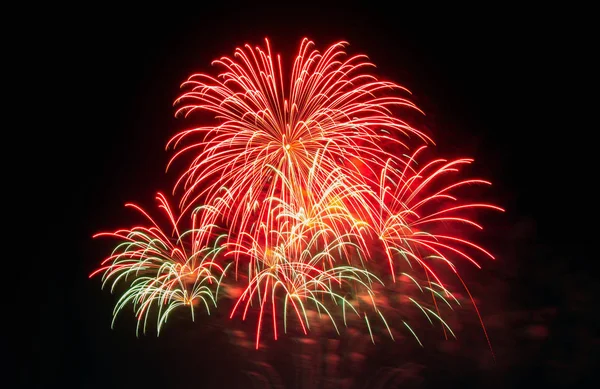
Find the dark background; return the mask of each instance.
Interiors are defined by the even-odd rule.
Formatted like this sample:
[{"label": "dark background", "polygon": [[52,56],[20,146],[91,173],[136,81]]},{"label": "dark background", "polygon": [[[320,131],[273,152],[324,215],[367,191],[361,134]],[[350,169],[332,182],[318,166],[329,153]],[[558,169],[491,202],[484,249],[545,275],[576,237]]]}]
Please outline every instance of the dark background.
[{"label": "dark background", "polygon": [[[24,387],[127,388],[235,387],[243,359],[216,328],[203,330],[201,323],[173,323],[158,340],[153,334],[136,340],[131,320],[121,320],[114,331],[110,326],[113,297],[87,276],[111,247],[90,238],[95,232],[127,225],[132,214],[122,206],[129,201],[151,207],[156,190],[170,191],[175,173],[164,175],[169,154],[163,150],[168,138],[189,123],[173,118],[173,105],[181,82],[194,72],[211,72],[210,61],[244,43],[261,44],[268,35],[275,50],[290,58],[305,35],[321,48],[340,40],[350,41],[350,53],[366,53],[378,67],[377,73],[411,89],[415,103],[427,113],[424,123],[446,155],[469,155],[476,159],[475,171],[494,182],[493,190],[485,193],[488,199],[506,208],[506,214],[486,220],[488,246],[498,255],[498,261],[484,264],[485,270],[467,280],[477,285],[483,316],[497,320],[491,331],[497,358],[496,366],[482,366],[479,355],[466,351],[458,357],[438,357],[436,347],[414,357],[424,365],[422,386],[503,387],[581,387],[589,384],[599,345],[594,295],[598,290],[591,264],[598,258],[593,246],[597,203],[595,157],[597,124],[591,121],[592,103],[592,26],[584,18],[590,10],[530,9],[502,4],[497,7],[438,10],[426,7],[417,11],[370,2],[362,6],[296,3],[285,6],[207,6],[200,9],[145,7],[134,12],[113,8],[39,10],[22,49],[29,75],[22,88],[25,113],[20,123],[33,123],[32,116],[41,119],[31,131],[15,131],[25,137],[20,145],[27,153],[12,162],[22,168],[15,204],[23,205],[20,221],[37,231],[27,244],[33,249],[35,287],[22,315],[13,316],[18,328],[27,328],[25,359],[17,372]],[[485,353],[485,339],[471,346]]]}]

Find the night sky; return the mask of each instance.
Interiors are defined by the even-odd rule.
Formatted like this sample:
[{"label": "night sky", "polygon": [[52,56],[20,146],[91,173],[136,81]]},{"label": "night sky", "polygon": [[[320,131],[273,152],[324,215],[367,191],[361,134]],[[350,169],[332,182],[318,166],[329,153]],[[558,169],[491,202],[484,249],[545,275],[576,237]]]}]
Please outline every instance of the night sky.
[{"label": "night sky", "polygon": [[[28,173],[21,174],[25,224],[39,248],[34,256],[36,287],[25,278],[24,286],[35,290],[23,313],[9,318],[15,326],[28,329],[25,362],[18,371],[23,387],[59,388],[203,388],[251,387],[242,372],[248,362],[218,327],[173,320],[159,339],[152,332],[136,340],[133,319],[124,318],[111,330],[113,295],[100,289],[100,280],[86,277],[109,252],[111,242],[91,239],[93,233],[129,225],[134,214],[123,206],[128,201],[152,207],[156,190],[170,192],[176,172],[164,174],[170,153],[164,150],[167,139],[190,123],[174,117],[173,101],[179,95],[179,84],[194,72],[213,72],[209,62],[245,43],[260,44],[269,36],[273,49],[289,59],[305,35],[322,48],[340,40],[350,41],[349,53],[366,53],[377,66],[376,74],[410,88],[413,100],[427,115],[421,122],[437,141],[441,156],[474,156],[473,172],[491,180],[495,185],[484,196],[507,210],[484,221],[486,244],[499,260],[485,263],[483,272],[467,272],[467,280],[477,291],[483,316],[496,323],[490,331],[497,358],[496,365],[485,364],[489,350],[481,333],[469,334],[474,340],[462,342],[453,355],[435,346],[394,359],[382,351],[371,361],[388,365],[419,364],[419,379],[404,387],[529,387],[533,384],[549,387],[583,387],[588,385],[600,343],[597,329],[597,282],[591,269],[598,256],[592,245],[597,229],[592,222],[597,211],[596,123],[586,119],[594,108],[587,96],[594,93],[590,84],[591,29],[576,13],[523,8],[457,9],[431,16],[432,8],[415,11],[368,2],[362,7],[307,5],[206,8],[199,10],[152,8],[127,13],[119,9],[53,10],[57,17],[48,17],[27,44],[30,89],[23,104],[34,101],[44,106],[40,121],[21,144],[33,157],[21,163]],[[38,111],[32,107],[24,123]]]}]

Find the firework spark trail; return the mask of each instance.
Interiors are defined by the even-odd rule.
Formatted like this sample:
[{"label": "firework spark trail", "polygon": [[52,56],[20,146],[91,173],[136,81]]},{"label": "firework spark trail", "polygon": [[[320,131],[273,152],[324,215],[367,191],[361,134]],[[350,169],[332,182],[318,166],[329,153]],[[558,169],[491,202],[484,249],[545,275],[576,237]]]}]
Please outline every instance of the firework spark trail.
[{"label": "firework spark trail", "polygon": [[193,320],[195,306],[202,303],[209,314],[211,306],[216,307],[216,296],[221,279],[226,269],[214,260],[224,248],[216,237],[213,247],[200,246],[197,236],[213,226],[196,226],[197,214],[193,214],[192,228],[181,233],[176,224],[174,215],[165,196],[160,193],[156,197],[162,210],[169,220],[168,229],[164,228],[139,206],[132,204],[126,204],[143,214],[151,226],[138,226],[109,233],[98,233],[95,237],[106,236],[118,239],[121,243],[116,246],[111,255],[102,262],[102,266],[91,274],[90,278],[102,272],[103,286],[112,282],[111,293],[120,283],[127,284],[128,288],[117,301],[113,313],[113,325],[119,313],[129,304],[133,305],[138,323],[137,328],[138,334],[142,322],[144,333],[154,304],[157,310],[157,332],[159,333],[172,311],[183,306],[188,306]]}]

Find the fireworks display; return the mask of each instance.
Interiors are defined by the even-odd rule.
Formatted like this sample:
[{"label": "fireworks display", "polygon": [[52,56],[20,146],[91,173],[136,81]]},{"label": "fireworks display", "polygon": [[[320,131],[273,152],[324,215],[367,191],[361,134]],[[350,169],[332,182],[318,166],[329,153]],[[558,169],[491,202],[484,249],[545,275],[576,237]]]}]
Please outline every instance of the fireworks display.
[{"label": "fireworks display", "polygon": [[196,236],[202,233],[205,227],[196,227],[196,211],[192,216],[191,228],[180,234],[170,207],[164,195],[158,193],[157,199],[169,222],[165,230],[144,211],[136,205],[127,204],[142,213],[151,224],[147,227],[139,226],[130,229],[98,234],[95,236],[110,236],[121,240],[112,253],[92,275],[103,272],[103,284],[112,283],[111,291],[120,283],[127,283],[129,287],[123,294],[115,306],[113,323],[120,311],[129,304],[133,304],[138,322],[138,331],[142,322],[144,331],[154,304],[157,312],[157,329],[159,333],[162,325],[166,322],[170,312],[180,306],[190,306],[192,319],[194,318],[194,306],[201,303],[209,313],[211,306],[215,308],[217,289],[225,269],[214,260],[223,248],[219,243],[219,237],[216,238],[212,247],[200,247]]},{"label": "fireworks display", "polygon": [[[146,331],[149,322],[154,320],[159,333],[174,310],[187,308],[194,320],[196,309],[211,313],[222,300],[231,299],[230,319],[256,320],[255,348],[267,333],[276,339],[293,327],[307,335],[316,320],[328,322],[337,333],[352,320],[359,320],[372,340],[375,331],[381,331],[393,339],[395,333],[405,331],[422,344],[407,319],[385,320],[396,301],[410,301],[428,321],[440,323],[444,332],[454,333],[442,316],[442,308],[458,302],[449,285],[448,274],[453,275],[471,296],[458,271],[462,265],[479,267],[480,258],[494,258],[487,250],[466,238],[466,230],[483,228],[475,218],[478,211],[502,211],[494,205],[460,199],[471,185],[490,185],[486,180],[463,178],[459,170],[473,161],[467,158],[452,160],[426,157],[435,147],[432,138],[407,123],[409,115],[420,110],[408,99],[409,91],[393,82],[381,81],[370,73],[374,67],[364,55],[348,56],[342,41],[320,52],[305,38],[289,68],[281,57],[273,53],[267,39],[263,48],[246,45],[213,63],[222,70],[218,75],[194,74],[181,85],[185,92],[176,100],[177,115],[200,123],[173,136],[166,147],[174,152],[168,167],[172,171],[177,160],[185,161],[173,191],[180,199],[175,213],[163,194],[156,195],[164,220],[155,219],[138,206],[131,205],[145,216],[147,224],[97,235],[117,238],[118,244],[92,276],[102,274],[103,284],[122,294],[114,307],[114,318],[131,304],[140,328]],[[389,286],[406,281],[418,290],[413,294]]]}]

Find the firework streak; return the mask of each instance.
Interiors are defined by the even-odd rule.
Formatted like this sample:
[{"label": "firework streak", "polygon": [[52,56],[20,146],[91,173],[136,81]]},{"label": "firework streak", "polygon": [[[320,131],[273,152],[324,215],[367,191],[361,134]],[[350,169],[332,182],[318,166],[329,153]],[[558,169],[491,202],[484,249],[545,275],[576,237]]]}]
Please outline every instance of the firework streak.
[{"label": "firework streak", "polygon": [[416,285],[418,294],[405,296],[430,322],[437,321],[452,335],[452,331],[442,317],[440,306],[459,303],[439,273],[443,267],[459,278],[458,267],[464,262],[479,267],[477,257],[494,257],[480,246],[460,236],[464,228],[483,228],[472,218],[476,210],[503,210],[493,205],[459,200],[458,192],[472,185],[490,185],[486,180],[460,178],[459,169],[473,161],[468,159],[449,160],[425,158],[426,148],[434,145],[433,140],[401,119],[408,112],[421,112],[406,96],[411,95],[404,87],[378,79],[368,72],[374,67],[363,55],[347,56],[344,41],[333,45],[321,53],[305,38],[291,66],[291,77],[287,77],[280,56],[272,53],[268,39],[264,48],[246,46],[212,63],[222,70],[216,77],[196,73],[181,85],[185,92],[176,101],[178,116],[202,118],[200,125],[176,134],[166,146],[175,151],[168,167],[181,158],[187,166],[177,180],[173,193],[180,195],[177,217],[162,194],[156,196],[167,221],[164,226],[134,205],[148,219],[148,224],[107,234],[120,242],[94,274],[103,274],[103,284],[126,285],[115,307],[114,317],[129,304],[133,305],[139,327],[146,328],[149,317],[156,321],[159,332],[175,308],[188,307],[194,319],[194,307],[202,307],[208,312],[217,305],[219,289],[234,299],[230,317],[256,317],[256,348],[269,322],[275,339],[293,325],[307,335],[314,320],[325,320],[337,331],[350,320],[360,320],[373,340],[373,327],[384,328],[392,339],[395,331],[405,330],[421,342],[406,320],[394,326],[384,318],[390,304],[375,294],[402,279]]}]

